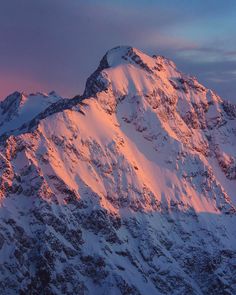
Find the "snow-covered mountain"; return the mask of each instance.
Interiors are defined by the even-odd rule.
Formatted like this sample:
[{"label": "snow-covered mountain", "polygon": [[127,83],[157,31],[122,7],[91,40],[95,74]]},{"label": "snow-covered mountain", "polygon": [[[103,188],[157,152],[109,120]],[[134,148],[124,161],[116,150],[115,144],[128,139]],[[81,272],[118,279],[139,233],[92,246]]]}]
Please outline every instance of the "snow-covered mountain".
[{"label": "snow-covered mountain", "polygon": [[48,94],[40,93],[32,94],[28,95],[24,93],[15,92],[10,95],[2,102],[0,102],[0,135],[1,135],[10,131],[18,128],[29,121],[49,107],[52,104],[63,99],[54,92]]},{"label": "snow-covered mountain", "polygon": [[148,294],[236,294],[236,106],[222,99],[216,94],[202,85],[194,78],[179,72],[173,62],[161,56],[151,57],[132,47],[117,47],[107,52],[96,71],[88,78],[83,96],[70,99],[63,99],[54,95],[36,95],[32,98],[16,93],[1,103],[0,123],[1,127],[0,146],[0,228],[0,294]]}]

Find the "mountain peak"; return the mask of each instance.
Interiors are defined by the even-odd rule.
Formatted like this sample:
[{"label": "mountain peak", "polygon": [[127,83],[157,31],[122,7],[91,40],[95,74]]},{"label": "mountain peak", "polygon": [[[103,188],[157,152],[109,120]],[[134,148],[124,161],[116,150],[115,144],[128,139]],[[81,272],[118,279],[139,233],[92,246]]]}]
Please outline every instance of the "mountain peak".
[{"label": "mountain peak", "polygon": [[110,67],[113,67],[123,63],[140,64],[141,62],[145,63],[146,62],[152,62],[152,58],[139,50],[133,47],[129,46],[118,46],[108,51],[106,55],[107,57],[107,61]]},{"label": "mountain peak", "polygon": [[153,55],[151,56],[134,47],[130,46],[118,46],[113,48],[108,51],[107,52],[105,56],[109,67],[113,67],[117,66],[121,64],[128,63],[134,65],[139,66],[148,71],[152,72],[158,69],[158,65],[160,67],[159,71],[162,66],[170,66],[174,68],[176,68],[174,62],[163,56],[159,55]]},{"label": "mountain peak", "polygon": [[0,109],[2,113],[3,114],[8,113],[10,117],[11,116],[15,113],[24,99],[26,94],[15,91],[4,99],[0,104]]},{"label": "mountain peak", "polygon": [[155,55],[151,57],[136,48],[129,46],[119,46],[109,50],[102,59],[97,69],[87,80],[84,95],[85,97],[94,96],[100,92],[108,89],[110,84],[114,81],[119,82],[121,88],[114,90],[120,93],[124,92],[124,95],[129,90],[123,91],[123,86],[129,84],[134,85],[130,87],[136,91],[139,90],[136,86],[143,83],[140,80],[146,79],[147,83],[145,84],[150,84],[150,82],[157,78],[165,75],[169,76],[176,72],[177,72],[175,64],[171,61],[164,57]]},{"label": "mountain peak", "polygon": [[48,94],[43,93],[39,92],[35,93],[27,94],[23,92],[21,93],[16,91],[10,95],[4,100],[0,104],[0,136],[5,133],[15,129],[21,127],[21,125],[29,121],[52,104],[56,102],[62,98],[54,93]]},{"label": "mountain peak", "polygon": [[154,100],[164,101],[164,103],[173,102],[177,103],[179,101],[182,105],[184,100],[187,109],[192,109],[192,103],[197,104],[201,103],[205,105],[208,103],[208,100],[217,100],[217,96],[214,94],[211,95],[205,87],[198,82],[196,78],[184,74],[178,71],[174,62],[162,56],[155,55],[150,56],[135,48],[130,46],[118,46],[108,51],[102,59],[97,69],[87,80],[84,93],[84,97],[96,97],[109,109],[114,109],[114,106],[126,97],[153,97]]},{"label": "mountain peak", "polygon": [[[197,80],[178,71],[172,62],[160,56],[151,57],[134,48],[125,46],[115,48],[107,52],[97,69],[87,81],[84,97],[76,96],[71,99],[60,99],[54,92],[48,95],[40,93],[28,95],[15,92],[0,105],[0,262],[1,294],[43,294],[76,294],[110,294],[236,294],[235,277],[236,237],[235,233],[236,215],[235,189],[236,185],[236,107],[224,102],[213,92],[200,85]],[[10,109],[16,110],[10,117]]]}]

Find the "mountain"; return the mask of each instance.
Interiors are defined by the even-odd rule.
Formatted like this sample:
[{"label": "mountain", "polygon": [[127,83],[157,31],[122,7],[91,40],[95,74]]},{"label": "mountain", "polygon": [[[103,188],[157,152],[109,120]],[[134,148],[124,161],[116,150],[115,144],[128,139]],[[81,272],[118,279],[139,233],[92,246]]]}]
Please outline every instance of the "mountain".
[{"label": "mountain", "polygon": [[4,101],[0,102],[0,135],[10,131],[18,128],[27,122],[31,120],[46,109],[52,104],[62,99],[62,98],[55,93],[54,91],[49,94],[40,93],[32,94],[28,95],[24,93],[15,92],[8,96]]},{"label": "mountain", "polygon": [[161,56],[148,56],[134,47],[115,47],[107,52],[96,71],[88,78],[83,95],[68,99],[46,96],[42,99],[48,107],[27,112],[28,116],[22,116],[22,120],[15,119],[15,112],[20,113],[19,103],[24,100],[23,95],[15,94],[1,103],[0,122],[5,122],[5,117],[14,122],[11,128],[3,127],[0,139],[0,228],[0,294],[133,294],[196,294],[233,295],[236,291],[236,106],[220,98],[217,94],[201,85],[196,79],[180,72],[173,62]]}]

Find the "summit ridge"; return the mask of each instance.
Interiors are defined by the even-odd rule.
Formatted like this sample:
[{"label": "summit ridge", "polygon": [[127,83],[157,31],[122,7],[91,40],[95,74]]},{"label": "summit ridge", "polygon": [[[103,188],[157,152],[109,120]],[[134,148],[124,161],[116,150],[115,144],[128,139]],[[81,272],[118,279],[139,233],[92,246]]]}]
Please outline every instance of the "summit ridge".
[{"label": "summit ridge", "polygon": [[15,93],[0,105],[0,200],[0,218],[1,222],[0,239],[0,287],[3,294],[95,294],[132,294],[138,295],[151,294],[236,294],[235,276],[236,246],[236,199],[235,195],[236,181],[236,106],[224,100],[213,91],[200,84],[197,79],[180,72],[172,61],[160,56],[149,56],[132,47],[122,46],[109,50],[103,57],[96,71],[88,78],[83,95],[68,99],[60,97],[54,93],[30,95]]}]

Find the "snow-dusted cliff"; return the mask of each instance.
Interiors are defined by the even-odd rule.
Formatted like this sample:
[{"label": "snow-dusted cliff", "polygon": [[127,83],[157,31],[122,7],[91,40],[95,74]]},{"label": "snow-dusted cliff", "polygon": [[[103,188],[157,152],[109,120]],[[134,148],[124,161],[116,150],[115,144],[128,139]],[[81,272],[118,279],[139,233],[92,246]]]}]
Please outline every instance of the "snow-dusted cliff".
[{"label": "snow-dusted cliff", "polygon": [[213,92],[198,83],[196,79],[179,72],[173,62],[161,56],[149,56],[132,47],[118,47],[111,50],[105,55],[96,71],[88,78],[83,96],[67,100],[53,94],[40,96],[45,103],[38,103],[39,99],[26,99],[24,95],[15,93],[0,104],[0,198],[1,202],[0,215],[0,294],[175,294],[236,294],[236,284],[236,106],[223,100]]}]

